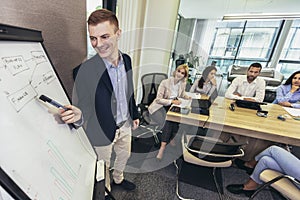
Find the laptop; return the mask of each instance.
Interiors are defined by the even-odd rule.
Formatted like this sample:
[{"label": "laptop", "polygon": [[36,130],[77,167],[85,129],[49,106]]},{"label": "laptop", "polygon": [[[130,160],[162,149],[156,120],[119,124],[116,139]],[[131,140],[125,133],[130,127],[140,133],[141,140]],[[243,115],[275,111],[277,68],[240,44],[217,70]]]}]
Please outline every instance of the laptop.
[{"label": "laptop", "polygon": [[218,93],[216,88],[211,95],[207,98],[201,99],[193,99],[191,103],[191,112],[193,113],[207,115],[208,117],[209,113],[209,109],[211,105],[215,100],[218,96]]},{"label": "laptop", "polygon": [[204,109],[208,109],[218,96],[218,94],[217,90],[214,90],[212,94],[208,97],[206,97],[199,99],[192,99],[191,106],[192,107],[199,107]]},{"label": "laptop", "polygon": [[259,106],[263,105],[267,105],[267,103],[261,102],[257,102],[242,100],[236,100],[235,102],[238,107],[246,108],[256,110],[261,110],[261,107]]}]

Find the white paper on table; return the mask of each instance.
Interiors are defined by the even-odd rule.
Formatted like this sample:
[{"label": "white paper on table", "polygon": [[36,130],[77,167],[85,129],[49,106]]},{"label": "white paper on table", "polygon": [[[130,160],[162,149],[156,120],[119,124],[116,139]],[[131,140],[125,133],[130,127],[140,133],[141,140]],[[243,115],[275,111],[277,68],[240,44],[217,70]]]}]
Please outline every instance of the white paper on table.
[{"label": "white paper on table", "polygon": [[199,93],[186,92],[186,95],[192,98],[193,99],[200,99],[201,98],[201,94]]},{"label": "white paper on table", "polygon": [[296,117],[300,116],[300,109],[285,107],[283,107],[290,115],[295,117],[298,116]]},{"label": "white paper on table", "polygon": [[186,108],[191,106],[191,102],[192,100],[191,99],[189,100],[181,98],[177,98],[181,101],[181,104],[179,105],[175,105],[179,107]]}]

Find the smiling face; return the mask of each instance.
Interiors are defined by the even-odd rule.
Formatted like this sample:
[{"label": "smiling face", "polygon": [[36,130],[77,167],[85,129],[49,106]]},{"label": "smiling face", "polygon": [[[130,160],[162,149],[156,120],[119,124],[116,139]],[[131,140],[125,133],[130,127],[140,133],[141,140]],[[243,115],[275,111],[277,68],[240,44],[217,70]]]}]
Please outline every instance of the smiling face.
[{"label": "smiling face", "polygon": [[292,80],[292,85],[298,86],[299,88],[300,84],[300,73],[297,74],[296,73]]},{"label": "smiling face", "polygon": [[104,21],[106,22],[99,23],[96,25],[89,25],[88,28],[91,44],[94,48],[101,58],[104,58],[111,62],[112,62],[117,59],[118,59],[118,43],[117,43],[119,39],[121,34],[121,30],[116,28],[115,26],[108,21]]}]

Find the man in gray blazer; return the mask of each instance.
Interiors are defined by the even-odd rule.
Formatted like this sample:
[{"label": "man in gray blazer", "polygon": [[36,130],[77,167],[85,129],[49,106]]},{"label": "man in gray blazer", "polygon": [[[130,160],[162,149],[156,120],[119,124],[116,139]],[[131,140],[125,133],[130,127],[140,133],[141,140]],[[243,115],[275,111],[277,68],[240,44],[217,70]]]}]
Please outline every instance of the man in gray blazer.
[{"label": "man in gray blazer", "polygon": [[[61,117],[67,123],[74,123],[78,125],[84,125],[87,135],[96,152],[99,159],[103,159],[106,163],[106,188],[110,191],[110,182],[109,167],[113,167],[113,185],[119,186],[128,191],[135,189],[135,185],[124,178],[123,172],[131,151],[131,129],[136,129],[139,123],[139,117],[134,96],[131,60],[129,56],[120,52],[118,48],[118,43],[121,33],[115,14],[105,9],[95,10],[89,17],[88,22],[88,30],[91,43],[97,54],[82,64],[78,71],[75,81],[75,90],[73,102],[75,106],[67,106],[70,110],[67,111],[61,110]],[[110,166],[112,149],[114,149],[116,156],[114,166]],[[110,199],[107,195],[105,198]]]}]

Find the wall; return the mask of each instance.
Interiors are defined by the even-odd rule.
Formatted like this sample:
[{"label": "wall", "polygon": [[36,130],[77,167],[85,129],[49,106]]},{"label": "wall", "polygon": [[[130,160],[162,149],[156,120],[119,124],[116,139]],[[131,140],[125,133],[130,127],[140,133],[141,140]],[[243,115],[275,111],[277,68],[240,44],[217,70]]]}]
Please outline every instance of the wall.
[{"label": "wall", "polygon": [[207,63],[210,50],[211,46],[215,33],[215,26],[217,22],[216,20],[210,19],[197,19],[197,21],[195,29],[195,36],[193,39],[194,49],[192,49],[199,58],[199,64],[198,69],[201,71],[208,65],[211,63]]},{"label": "wall", "polygon": [[132,59],[133,77],[136,97],[139,96],[139,92],[140,88],[138,88],[139,83],[141,78],[139,73],[140,71],[140,62],[141,52],[143,51],[142,47],[142,43],[143,35],[146,5],[146,0],[119,0],[118,3],[118,13],[117,13],[119,21],[119,25],[122,31],[121,38],[119,42],[119,47],[122,51],[128,53]]},{"label": "wall", "polygon": [[184,55],[190,52],[190,45],[193,38],[193,33],[194,29],[195,19],[190,19],[180,18],[180,19],[177,36],[175,48],[177,54],[175,59],[177,59],[181,53],[182,54]]},{"label": "wall", "polygon": [[86,56],[86,5],[85,1],[79,0],[30,0],[1,0],[0,23],[23,27],[42,31],[42,33],[44,40],[44,44],[49,56],[65,87],[69,96],[71,96],[73,84],[72,73],[72,69],[82,62],[82,61]]},{"label": "wall", "polygon": [[140,72],[141,75],[146,73],[153,72],[168,72],[170,58],[172,51],[172,45],[174,37],[174,33],[178,11],[179,5],[179,0],[166,0],[162,1],[158,0],[148,0],[147,3],[145,17],[144,34],[142,48],[143,48],[140,65],[143,67]]},{"label": "wall", "polygon": [[174,33],[178,11],[179,4],[179,0],[119,0],[117,12],[123,34],[120,41],[120,49],[124,52],[129,53],[133,61],[133,69],[135,86],[137,98],[137,103],[139,103],[142,95],[141,83],[140,79],[144,74],[158,72],[168,73],[170,58],[172,51],[172,46],[174,37]]}]

